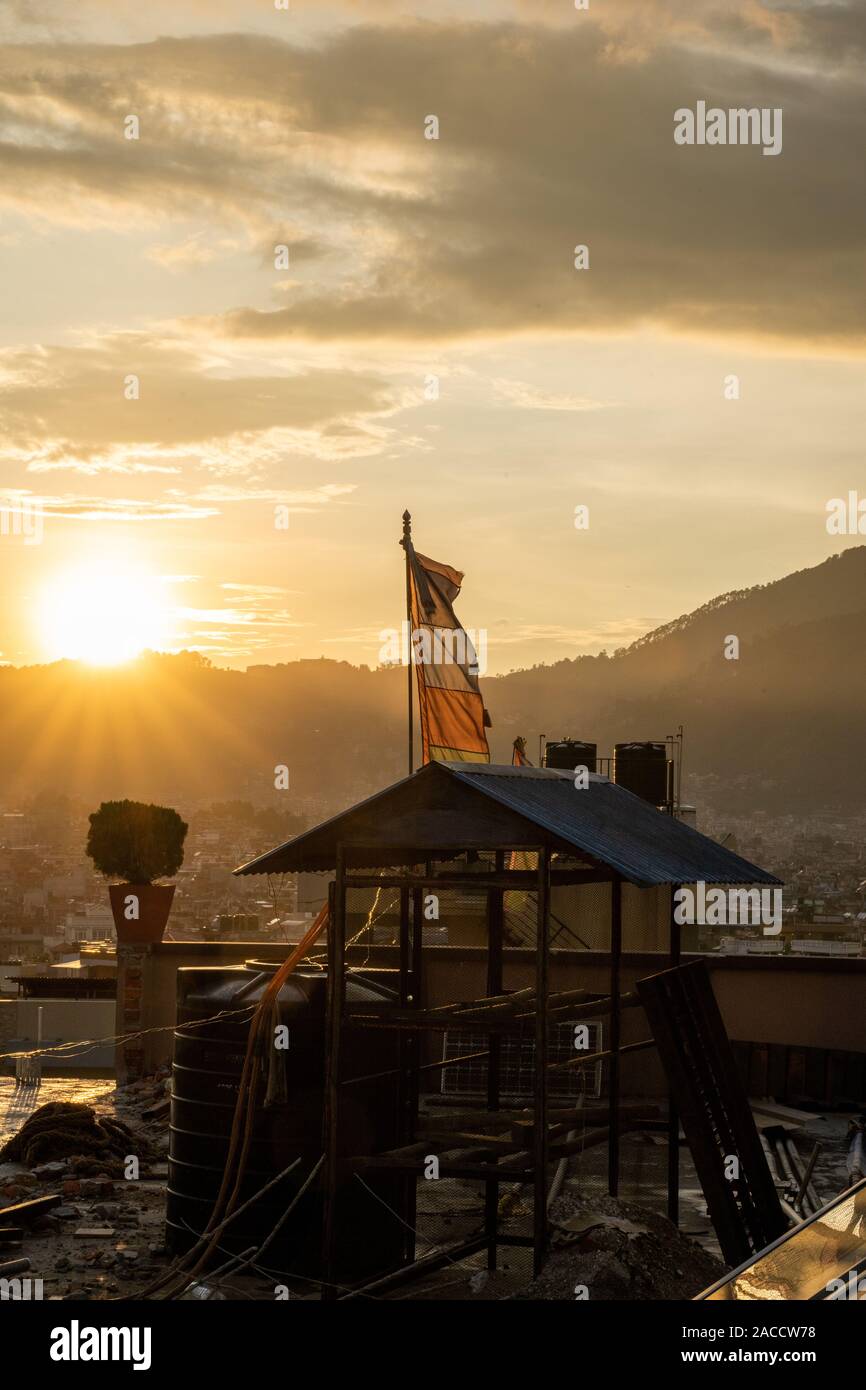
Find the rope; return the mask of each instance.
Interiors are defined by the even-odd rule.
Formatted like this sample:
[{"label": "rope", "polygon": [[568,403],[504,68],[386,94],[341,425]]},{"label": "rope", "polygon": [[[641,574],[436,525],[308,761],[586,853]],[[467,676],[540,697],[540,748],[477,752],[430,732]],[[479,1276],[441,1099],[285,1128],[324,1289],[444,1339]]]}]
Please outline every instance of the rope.
[{"label": "rope", "polygon": [[[223,1180],[204,1235],[211,1234],[224,1212],[228,1215],[234,1210],[239,1197],[251,1143],[255,1117],[258,1071],[254,1063],[263,1018],[269,1013],[271,1004],[296,966],[323,932],[328,922],[329,912],[325,904],[293,953],[279,967],[262,996],[250,1021],[246,1052],[232,1126]],[[215,1231],[191,1274],[198,1274],[209,1257],[216,1240]],[[237,1156],[237,1173],[231,1192],[232,1170]],[[243,1136],[240,1134],[243,1115]]]},{"label": "rope", "polygon": [[[45,1047],[26,1052],[0,1053],[0,1061],[24,1058],[37,1058],[57,1054],[73,1058],[86,1055],[93,1048],[110,1043],[123,1043],[161,1032],[174,1032],[178,1026],[176,1022],[168,1025],[161,1025],[127,1034],[106,1036],[102,1038],[77,1040]],[[222,1011],[208,1018],[182,1024],[184,1029],[200,1028],[217,1021],[249,1012],[253,1006],[247,1005],[240,1009]],[[69,1049],[82,1047],[87,1050],[79,1053],[67,1051]]]}]

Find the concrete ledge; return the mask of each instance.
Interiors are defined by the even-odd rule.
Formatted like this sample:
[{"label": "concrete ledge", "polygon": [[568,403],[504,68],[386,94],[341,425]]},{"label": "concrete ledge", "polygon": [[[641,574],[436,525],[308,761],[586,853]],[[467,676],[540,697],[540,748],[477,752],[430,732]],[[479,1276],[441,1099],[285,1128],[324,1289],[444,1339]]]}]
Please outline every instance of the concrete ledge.
[{"label": "concrete ledge", "polygon": [[[682,963],[703,959],[711,970],[840,974],[866,973],[866,957],[739,956],[704,953],[682,953]],[[282,961],[293,946],[280,943],[230,942],[191,942],[162,942],[148,949],[158,956],[182,956],[216,963],[251,960]],[[436,958],[443,962],[484,961],[487,957],[485,948],[463,945],[426,945],[424,949],[425,959]],[[611,964],[610,952],[557,949],[551,949],[551,962],[568,966],[601,966]],[[398,947],[385,945],[360,945],[349,949],[349,959],[358,957],[383,964],[396,962],[398,955]],[[631,967],[661,970],[668,967],[667,952],[631,952],[624,950],[621,958]],[[516,964],[534,964],[535,952],[528,948],[514,948],[505,946],[504,958]]]},{"label": "concrete ledge", "polygon": [[[683,962],[704,959],[712,974],[714,990],[730,1037],[785,1045],[857,1052],[866,1050],[862,1020],[866,1011],[866,959],[702,955],[688,954]],[[166,942],[118,953],[117,1033],[128,1040],[118,1045],[117,1066],[119,1078],[134,1079],[171,1059],[178,968],[239,965],[248,960],[283,961],[292,947],[282,943],[222,942]],[[486,951],[479,946],[429,946],[424,949],[423,984],[426,1003],[433,1007],[459,998],[470,999],[484,994],[486,982]],[[583,987],[602,995],[609,989],[610,952],[553,949],[550,957],[553,988]],[[623,952],[621,972],[623,989],[631,989],[637,979],[669,968],[665,952]],[[629,1061],[629,1078],[635,1094],[658,1094],[662,1079],[652,1053],[635,1054]],[[520,988],[534,982],[534,950],[507,948],[504,953],[506,988]],[[396,946],[358,946],[348,950],[350,964],[395,969],[399,955]],[[623,1019],[623,1043],[641,1040],[646,1028],[641,1011],[634,1010]]]}]

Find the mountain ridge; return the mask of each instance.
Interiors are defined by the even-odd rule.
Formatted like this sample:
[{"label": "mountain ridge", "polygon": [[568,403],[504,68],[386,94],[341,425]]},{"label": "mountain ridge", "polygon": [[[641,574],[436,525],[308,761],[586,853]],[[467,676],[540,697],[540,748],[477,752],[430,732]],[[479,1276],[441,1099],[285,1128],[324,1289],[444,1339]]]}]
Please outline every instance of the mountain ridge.
[{"label": "mountain ridge", "polygon": [[[859,546],[767,584],[729,591],[610,655],[580,656],[482,679],[482,691],[493,720],[490,745],[494,760],[509,763],[514,736],[525,736],[531,756],[539,734],[595,740],[604,756],[617,740],[661,738],[685,724],[687,778],[728,810],[745,803],[773,808],[836,805],[852,810],[863,802],[862,769],[866,764],[866,546]],[[316,798],[345,805],[405,773],[405,675],[400,668],[372,670],[320,658],[238,670],[214,667],[195,654],[148,655],[126,668],[93,669],[71,662],[0,668],[0,739],[5,805],[51,789],[96,801],[121,796],[175,800],[240,796],[261,800]],[[289,793],[274,792],[274,768],[282,763],[291,771]],[[739,638],[739,659],[725,659],[725,638]]]}]

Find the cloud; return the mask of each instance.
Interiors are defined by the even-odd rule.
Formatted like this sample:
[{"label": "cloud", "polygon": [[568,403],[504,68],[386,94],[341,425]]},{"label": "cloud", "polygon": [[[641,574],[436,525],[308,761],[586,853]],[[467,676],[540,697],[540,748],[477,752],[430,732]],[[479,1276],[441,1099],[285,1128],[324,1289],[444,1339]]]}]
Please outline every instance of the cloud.
[{"label": "cloud", "polygon": [[[287,625],[287,614],[277,612],[261,613],[247,609],[228,608],[206,609],[180,607],[175,611],[181,619],[198,623],[221,625],[225,628],[236,627],[283,627]],[[299,623],[291,623],[290,626],[304,626]]]},{"label": "cloud", "polygon": [[[321,212],[336,230],[354,207],[363,254],[345,254],[343,275],[291,287],[283,306],[233,308],[212,326],[239,339],[443,342],[524,334],[626,332],[645,327],[675,333],[862,351],[866,280],[856,230],[866,211],[856,152],[866,140],[866,113],[855,81],[779,62],[771,44],[761,53],[661,45],[638,66],[610,64],[605,38],[596,28],[562,34],[486,25],[349,31],[293,71],[292,92],[305,126],[326,139],[331,162],[322,167]],[[683,147],[673,144],[673,111],[700,99],[711,105],[782,107],[784,114],[784,153],[768,160],[754,147]],[[364,146],[389,169],[378,188],[353,176],[345,151]],[[441,117],[440,141],[423,141],[422,118],[430,111]],[[574,247],[590,247],[590,270],[574,270]]]},{"label": "cloud", "polygon": [[[866,140],[866,116],[856,72],[844,66],[845,43],[862,44],[866,23],[853,7],[702,3],[680,9],[648,0],[617,0],[555,26],[522,13],[525,23],[402,20],[337,28],[309,46],[249,33],[157,39],[149,43],[7,45],[0,53],[0,113],[10,132],[0,146],[0,200],[38,217],[115,224],[121,214],[152,221],[195,213],[206,229],[175,245],[161,239],[150,252],[169,265],[214,258],[224,239],[239,238],[254,261],[287,218],[303,276],[272,284],[273,304],[239,303],[209,317],[204,326],[232,340],[422,343],[544,334],[657,331],[862,351],[866,280],[857,231],[866,209],[858,152]],[[679,147],[673,141],[673,111],[702,99],[710,105],[783,107],[785,147],[774,160],[752,147]],[[123,139],[123,119],[133,111],[141,120],[141,140]],[[438,142],[424,139],[424,119],[434,112],[442,123]],[[590,246],[590,270],[574,270],[576,244]]]},{"label": "cloud", "polygon": [[377,451],[389,433],[382,419],[397,408],[398,399],[381,378],[370,373],[327,368],[254,374],[213,360],[202,348],[183,340],[161,339],[141,331],[106,335],[96,345],[11,349],[0,353],[0,428],[5,436],[7,457],[26,462],[30,472],[74,471],[83,474],[178,474],[191,464],[217,475],[243,474],[248,483],[262,482],[270,468],[292,452],[323,458],[351,457]]},{"label": "cloud", "polygon": [[219,508],[177,498],[169,502],[156,500],[116,498],[78,494],[40,494],[24,489],[0,489],[0,506],[6,505],[28,514],[37,511],[46,519],[92,522],[131,522],[200,521],[219,514]]},{"label": "cloud", "polygon": [[672,41],[703,44],[719,47],[721,38],[733,36],[753,47],[763,39],[775,44],[787,44],[797,35],[800,14],[805,7],[797,0],[787,7],[782,3],[765,3],[761,0],[689,0],[688,5],[678,5],[669,0],[608,0],[576,15],[573,7],[558,0],[517,0],[518,14],[528,21],[552,25],[574,31],[577,25],[596,26],[606,38],[605,57],[614,62],[642,62],[656,49]]},{"label": "cloud", "polygon": [[493,381],[494,395],[496,399],[520,409],[575,412],[603,409],[605,403],[568,393],[553,393],[526,382],[496,377]]},{"label": "cloud", "polygon": [[167,610],[172,632],[170,650],[190,649],[233,660],[267,649],[281,650],[293,645],[293,633],[307,625],[298,620],[284,604],[290,591],[282,586],[243,581],[226,581],[214,584],[195,576],[162,577],[166,582],[195,584],[197,591],[190,601],[173,605]]},{"label": "cloud", "polygon": [[206,233],[200,232],[190,236],[179,242],[152,246],[147,253],[147,257],[155,263],[172,272],[184,274],[191,270],[214,262],[224,258],[238,248],[238,242],[230,238],[222,238],[209,241]]},{"label": "cloud", "polygon": [[[61,494],[38,493],[29,489],[0,487],[0,511],[10,516],[32,516],[84,522],[124,522],[199,521],[220,515],[227,506],[245,503],[272,506],[285,506],[290,513],[310,514],[357,490],[355,484],[324,484],[318,487],[298,490],[280,488],[208,487],[190,491],[171,489],[168,500],[97,496],[73,492]],[[193,580],[195,576],[177,577],[173,582]],[[240,587],[251,593],[256,586],[227,586]]]},{"label": "cloud", "polygon": [[266,604],[271,597],[293,592],[282,586],[251,583],[223,582],[219,587],[225,590],[242,593],[251,605],[258,604]]},{"label": "cloud", "polygon": [[313,488],[303,489],[287,489],[275,486],[264,488],[249,487],[242,485],[208,485],[197,490],[196,497],[203,502],[214,502],[222,505],[245,502],[271,502],[285,505],[290,511],[300,513],[309,512],[352,494],[358,488],[356,483],[327,483]]},{"label": "cloud", "polygon": [[[571,0],[439,0],[435,8],[438,20],[470,20],[483,22],[521,20],[534,26],[549,25],[571,30],[577,25],[599,27],[606,33],[651,43],[656,35],[676,33],[690,36],[716,33],[720,26],[735,20],[772,33],[805,8],[801,0],[794,0],[788,5],[751,0],[690,0],[689,5],[676,5],[670,0],[605,0],[577,13]],[[308,33],[311,23],[326,33],[349,22],[396,21],[413,17],[424,19],[430,16],[429,0],[327,0],[291,0],[291,11],[276,11],[272,0],[259,0],[258,6],[245,0],[150,0],[144,7],[139,0],[111,0],[110,29],[130,41],[167,35],[188,35],[205,25],[208,32],[240,32],[251,27],[276,37]],[[33,39],[47,35],[81,38],[105,31],[108,19],[104,0],[77,0],[75,6],[54,6],[47,16],[45,0],[5,0],[0,32],[12,37]],[[841,3],[826,8],[845,8]]]}]

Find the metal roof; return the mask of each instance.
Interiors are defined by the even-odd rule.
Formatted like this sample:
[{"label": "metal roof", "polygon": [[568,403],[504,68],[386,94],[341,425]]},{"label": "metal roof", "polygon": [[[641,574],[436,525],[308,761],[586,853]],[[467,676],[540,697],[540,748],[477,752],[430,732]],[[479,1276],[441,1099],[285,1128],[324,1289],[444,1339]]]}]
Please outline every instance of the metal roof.
[{"label": "metal roof", "polygon": [[630,880],[641,885],[687,883],[702,880],[708,883],[755,883],[780,884],[780,880],[605,777],[589,773],[589,787],[576,789],[572,772],[565,770],[451,764],[454,775],[478,788]]},{"label": "metal roof", "polygon": [[[427,849],[495,848],[544,844],[561,851],[581,854],[641,887],[679,883],[778,884],[782,881],[602,776],[589,774],[589,787],[575,788],[573,774],[567,770],[449,762],[431,764],[291,841],[238,867],[236,874],[278,873],[334,869],[337,843],[360,846],[358,858],[369,864],[410,862],[404,850],[416,851],[414,860],[423,860]],[[377,849],[388,850],[387,858],[376,858]]]}]

